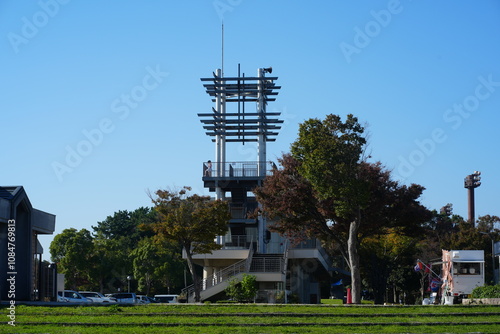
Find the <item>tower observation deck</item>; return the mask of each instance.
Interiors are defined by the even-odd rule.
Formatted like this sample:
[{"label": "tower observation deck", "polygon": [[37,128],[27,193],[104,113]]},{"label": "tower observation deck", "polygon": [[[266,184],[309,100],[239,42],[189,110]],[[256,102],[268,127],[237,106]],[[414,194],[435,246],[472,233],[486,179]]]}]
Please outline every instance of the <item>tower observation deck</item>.
[{"label": "tower observation deck", "polygon": [[[201,78],[204,87],[214,103],[211,112],[198,113],[205,132],[215,144],[215,159],[203,162],[203,177],[204,187],[215,193],[215,198],[225,200],[228,204],[231,216],[227,224],[226,234],[215,237],[221,248],[208,254],[195,254],[192,259],[203,268],[203,285],[202,299],[216,300],[227,286],[229,277],[240,279],[245,272],[255,275],[260,292],[260,300],[269,301],[276,298],[273,291],[283,291],[283,296],[287,296],[286,289],[301,297],[301,302],[316,304],[321,293],[318,277],[327,273],[329,261],[324,253],[320,253],[319,243],[314,240],[309,240],[299,248],[291,250],[287,238],[270,231],[266,215],[258,214],[256,209],[260,206],[253,192],[256,187],[261,185],[266,176],[274,172],[276,166],[266,160],[266,143],[275,141],[283,122],[280,118],[281,112],[267,112],[267,105],[275,100],[281,87],[276,85],[277,77],[271,76],[272,68],[258,68],[256,77],[241,75],[238,66],[238,75],[233,77],[225,77],[221,69],[216,70],[210,78]],[[252,150],[256,143],[257,161],[237,161],[226,159],[226,146],[230,143],[252,143]],[[312,263],[315,269],[304,266],[303,263]],[[289,284],[287,277],[294,280]]]},{"label": "tower observation deck", "polygon": [[[200,78],[207,93],[215,104],[210,113],[198,113],[207,135],[213,137],[212,140],[215,144],[215,161],[203,163],[203,179],[205,187],[216,192],[216,198],[224,199],[226,191],[234,192],[235,188],[250,190],[261,183],[271,166],[266,160],[266,143],[274,141],[284,120],[277,119],[281,112],[267,112],[266,107],[269,102],[275,101],[281,87],[274,84],[278,77],[267,77],[266,73],[272,73],[272,68],[259,68],[255,77],[247,77],[241,74],[238,67],[238,77],[224,77],[220,68],[209,78]],[[226,144],[232,142],[242,143],[257,142],[258,161],[226,162]],[[249,108],[249,104],[256,103],[256,108]],[[226,108],[230,102],[232,108]]]}]

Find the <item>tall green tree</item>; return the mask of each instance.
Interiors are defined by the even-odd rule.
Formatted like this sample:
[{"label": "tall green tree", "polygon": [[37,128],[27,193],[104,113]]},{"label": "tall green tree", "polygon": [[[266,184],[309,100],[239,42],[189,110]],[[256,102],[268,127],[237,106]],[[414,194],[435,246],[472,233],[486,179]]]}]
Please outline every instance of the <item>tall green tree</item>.
[{"label": "tall green tree", "polygon": [[65,285],[73,289],[85,287],[92,287],[95,283],[92,271],[95,265],[93,238],[88,230],[84,229],[78,231],[74,228],[64,230],[59,234],[55,236],[49,247],[52,261],[58,265],[59,271],[65,275]]},{"label": "tall green tree", "polygon": [[295,239],[316,237],[327,243],[335,242],[349,266],[351,272],[353,303],[361,303],[361,285],[359,248],[360,242],[364,237],[381,233],[381,227],[401,226],[403,231],[414,231],[427,218],[428,212],[417,200],[425,188],[417,185],[405,186],[391,179],[390,174],[380,163],[370,164],[361,160],[365,142],[363,129],[354,116],[349,115],[344,123],[337,115],[328,115],[324,121],[313,119],[301,124],[299,131],[299,137],[292,145],[290,154],[285,154],[279,161],[283,168],[275,170],[273,174],[265,179],[263,186],[255,190],[258,201],[263,204],[263,210],[271,219],[275,219],[274,230]]},{"label": "tall green tree", "polygon": [[95,253],[94,258],[95,267],[93,269],[93,276],[97,281],[98,289],[101,293],[110,292],[114,292],[117,288],[121,288],[124,284],[124,278],[131,273],[127,268],[129,267],[128,262],[129,262],[127,254],[128,250],[124,249],[119,240],[111,239],[106,239],[95,237],[94,240],[94,249]]},{"label": "tall green tree", "polygon": [[148,237],[153,234],[149,231],[140,229],[139,225],[149,225],[155,222],[157,218],[157,213],[151,208],[141,207],[133,211],[121,210],[116,212],[112,215],[108,216],[102,221],[98,222],[96,226],[92,226],[93,230],[96,255],[96,266],[94,269],[94,276],[98,278],[100,292],[109,291],[122,287],[127,283],[125,278],[129,275],[132,275],[134,270],[133,260],[130,256],[133,251],[137,248],[141,239]]},{"label": "tall green tree", "polygon": [[201,289],[200,280],[194,266],[193,258],[193,254],[205,254],[222,247],[215,242],[215,238],[219,235],[224,235],[227,230],[227,225],[231,217],[227,202],[220,200],[212,200],[209,196],[189,195],[190,187],[185,187],[179,191],[163,190],[156,190],[155,195],[151,197],[159,216],[159,222],[155,223],[150,226],[158,240],[169,240],[178,242],[183,248],[186,254],[188,266],[193,279],[195,292],[195,301],[199,302]]},{"label": "tall green tree", "polygon": [[357,118],[352,115],[348,115],[344,123],[338,115],[329,114],[324,121],[317,119],[310,119],[299,126],[299,138],[291,145],[291,153],[299,162],[299,171],[311,184],[316,194],[320,200],[327,200],[331,201],[333,211],[336,217],[335,221],[347,226],[349,230],[347,242],[347,259],[351,271],[353,303],[361,303],[361,287],[360,268],[358,248],[359,243],[358,234],[362,219],[360,211],[366,204],[368,192],[367,185],[359,176],[359,166],[366,141],[363,135],[364,129],[358,122]]}]

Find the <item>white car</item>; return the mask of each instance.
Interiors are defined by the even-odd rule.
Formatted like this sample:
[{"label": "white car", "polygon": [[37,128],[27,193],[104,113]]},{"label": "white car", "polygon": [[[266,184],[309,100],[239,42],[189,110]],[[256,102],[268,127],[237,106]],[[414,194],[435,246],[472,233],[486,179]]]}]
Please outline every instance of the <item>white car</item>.
[{"label": "white car", "polygon": [[85,297],[89,299],[94,303],[115,303],[117,302],[115,298],[111,297],[106,297],[100,293],[99,292],[83,291],[78,292]]},{"label": "white car", "polygon": [[79,293],[77,291],[69,290],[66,290],[62,291],[58,291],[58,301],[64,302],[83,303],[90,303],[93,302],[89,299],[83,296]]}]

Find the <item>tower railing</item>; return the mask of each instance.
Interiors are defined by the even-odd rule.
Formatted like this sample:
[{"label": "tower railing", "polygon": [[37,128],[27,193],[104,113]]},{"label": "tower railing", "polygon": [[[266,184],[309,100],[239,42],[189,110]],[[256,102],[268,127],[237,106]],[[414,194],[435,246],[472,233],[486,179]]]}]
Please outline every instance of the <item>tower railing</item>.
[{"label": "tower railing", "polygon": [[253,237],[254,236],[242,235],[232,235],[229,240],[227,236],[222,237],[222,249],[249,249],[253,250],[254,245],[252,245],[256,242]]},{"label": "tower railing", "polygon": [[[238,162],[228,162],[224,163],[210,162],[203,162],[203,177],[212,177],[214,178],[219,177],[232,178],[249,177],[254,178],[259,176],[259,161],[242,161]],[[274,162],[268,161],[264,163],[260,163],[261,165],[265,164],[265,175],[271,175],[273,170],[276,166]]]}]

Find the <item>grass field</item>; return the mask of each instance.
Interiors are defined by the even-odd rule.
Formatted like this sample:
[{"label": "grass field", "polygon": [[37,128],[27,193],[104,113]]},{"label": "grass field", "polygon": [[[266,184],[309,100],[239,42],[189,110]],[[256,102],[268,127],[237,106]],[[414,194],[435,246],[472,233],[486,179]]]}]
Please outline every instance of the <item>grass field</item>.
[{"label": "grass field", "polygon": [[[136,306],[62,306],[54,307],[17,305],[15,327],[7,325],[7,316],[0,326],[0,333],[409,333],[498,333],[500,329],[500,306],[483,305],[473,306],[373,306],[331,305],[303,305],[217,304],[199,305],[173,304],[167,305],[152,304]],[[8,314],[6,307],[0,309],[4,315]]]}]

